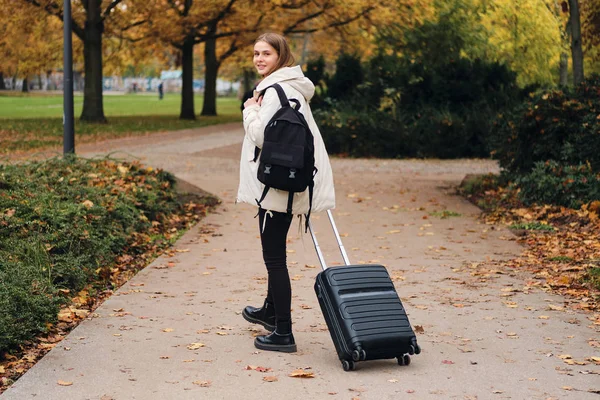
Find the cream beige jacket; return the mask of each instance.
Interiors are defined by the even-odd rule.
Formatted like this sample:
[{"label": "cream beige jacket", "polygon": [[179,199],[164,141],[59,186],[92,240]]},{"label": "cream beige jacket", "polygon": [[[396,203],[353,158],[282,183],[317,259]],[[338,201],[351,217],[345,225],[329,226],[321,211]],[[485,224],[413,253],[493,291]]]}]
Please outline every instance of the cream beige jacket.
[{"label": "cream beige jacket", "polygon": [[[300,66],[281,68],[264,79],[257,87],[257,91],[261,92],[275,83],[279,83],[289,99],[297,99],[300,103],[300,111],[304,116],[314,137],[315,153],[315,165],[318,171],[315,177],[312,212],[316,212],[335,208],[335,194],[331,167],[327,152],[320,132],[315,122],[308,103],[312,97],[315,89],[313,83],[304,76]],[[243,123],[245,131],[240,163],[240,180],[236,202],[243,202],[255,205],[262,194],[264,185],[257,180],[258,161],[253,161],[255,147],[262,148],[264,137],[264,131],[267,124],[281,106],[277,93],[275,89],[270,89],[264,93],[261,107],[256,105],[245,108],[243,112]],[[286,212],[288,192],[271,188],[261,204],[264,209],[281,212]],[[293,203],[293,214],[306,214],[309,208],[308,190],[301,193],[296,193]]]}]

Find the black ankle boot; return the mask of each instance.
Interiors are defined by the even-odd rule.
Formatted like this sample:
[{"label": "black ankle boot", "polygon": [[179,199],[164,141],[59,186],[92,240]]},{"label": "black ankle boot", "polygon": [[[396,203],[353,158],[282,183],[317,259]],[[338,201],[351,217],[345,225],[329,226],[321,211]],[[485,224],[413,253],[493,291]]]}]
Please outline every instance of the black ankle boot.
[{"label": "black ankle boot", "polygon": [[256,337],[254,343],[255,347],[262,350],[277,351],[289,353],[296,352],[297,348],[291,329],[291,321],[284,322],[277,322],[275,331],[268,335]]},{"label": "black ankle boot", "polygon": [[266,329],[270,331],[274,331],[276,327],[275,324],[275,311],[273,303],[269,303],[265,300],[263,307],[259,308],[248,306],[245,307],[242,313],[243,318],[249,322],[262,325]]}]

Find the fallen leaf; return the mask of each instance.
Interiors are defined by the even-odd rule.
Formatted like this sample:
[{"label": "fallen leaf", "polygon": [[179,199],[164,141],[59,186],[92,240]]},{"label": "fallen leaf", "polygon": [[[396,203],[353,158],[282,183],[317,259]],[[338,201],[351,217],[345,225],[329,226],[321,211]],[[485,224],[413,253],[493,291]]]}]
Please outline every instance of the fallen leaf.
[{"label": "fallen leaf", "polygon": [[393,383],[395,383],[399,381],[396,379],[391,379],[387,381]]},{"label": "fallen leaf", "polygon": [[419,334],[423,334],[425,332],[423,326],[419,325],[415,325],[414,328],[414,332]]},{"label": "fallen leaf", "polygon": [[263,381],[270,382],[274,382],[278,381],[278,378],[275,376],[265,376],[264,378],[263,376]]},{"label": "fallen leaf", "polygon": [[172,332],[175,330],[171,328],[166,328],[161,331],[166,332]]},{"label": "fallen leaf", "polygon": [[192,343],[186,347],[190,350],[196,350],[206,346],[202,343]]},{"label": "fallen leaf", "polygon": [[200,381],[195,381],[192,383],[201,387],[208,387],[212,384],[211,383],[210,381],[202,381],[198,380]]},{"label": "fallen leaf", "polygon": [[564,310],[564,307],[560,306],[558,306],[550,304],[549,306],[548,304],[548,308],[551,310],[560,311]]},{"label": "fallen leaf", "polygon": [[73,385],[73,382],[64,381],[60,380],[58,380],[57,383],[58,385],[65,386],[69,386]]},{"label": "fallen leaf", "polygon": [[453,361],[449,360],[443,360],[442,363],[445,364],[455,364]]},{"label": "fallen leaf", "polygon": [[299,378],[314,378],[314,373],[312,372],[306,371],[303,369],[296,369],[289,375],[290,377]]}]

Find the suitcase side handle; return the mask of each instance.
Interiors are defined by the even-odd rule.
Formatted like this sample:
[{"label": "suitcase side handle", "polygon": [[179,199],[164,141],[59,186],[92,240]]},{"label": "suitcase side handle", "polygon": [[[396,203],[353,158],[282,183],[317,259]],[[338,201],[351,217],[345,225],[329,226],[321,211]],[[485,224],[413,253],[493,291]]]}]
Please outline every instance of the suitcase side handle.
[{"label": "suitcase side handle", "polygon": [[[346,265],[350,264],[348,257],[343,244],[340,237],[332,214],[330,210],[327,210],[327,214],[335,235],[343,259]],[[328,269],[323,255],[312,227],[310,220],[308,220],[308,227],[320,262],[323,270]]]}]

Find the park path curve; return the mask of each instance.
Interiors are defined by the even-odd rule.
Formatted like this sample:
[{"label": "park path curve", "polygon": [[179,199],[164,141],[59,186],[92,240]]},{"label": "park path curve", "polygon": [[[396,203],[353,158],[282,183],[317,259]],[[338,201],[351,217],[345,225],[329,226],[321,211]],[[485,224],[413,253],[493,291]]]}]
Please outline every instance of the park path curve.
[{"label": "park path curve", "polygon": [[[452,191],[467,173],[496,172],[497,166],[489,160],[422,160],[332,159],[337,195],[336,221],[352,262],[379,262],[387,265],[413,324],[423,328],[418,338],[423,351],[408,367],[399,367],[393,360],[359,363],[357,372],[342,372],[312,288],[319,267],[310,236],[302,233],[295,222],[290,232],[288,258],[292,280],[294,330],[299,352],[291,355],[258,351],[252,346],[253,336],[262,331],[244,321],[239,313],[246,304],[260,305],[265,292],[265,273],[260,250],[254,206],[234,203],[237,188],[239,155],[243,132],[238,123],[120,140],[77,149],[85,157],[111,153],[113,157],[137,158],[146,164],[168,170],[181,178],[222,198],[220,207],[176,242],[176,257],[161,256],[115,293],[7,391],[0,400],[243,399],[423,399],[599,399],[589,389],[600,390],[597,364],[569,365],[564,358],[567,353],[576,363],[600,354],[589,342],[599,336],[586,313],[563,310],[564,298],[528,288],[529,275],[502,267],[499,262],[518,255],[522,249],[505,227],[488,225],[478,219],[480,210]],[[325,214],[315,214],[313,222],[327,261],[339,265],[340,257]],[[313,378],[292,378],[289,373],[301,368],[313,374]],[[435,215],[445,209],[461,216],[442,219]]]}]

